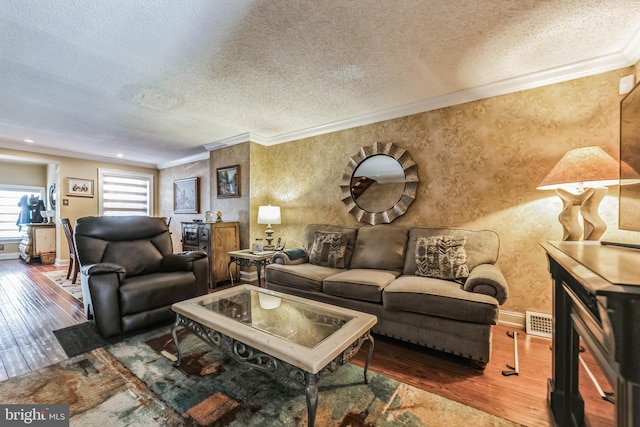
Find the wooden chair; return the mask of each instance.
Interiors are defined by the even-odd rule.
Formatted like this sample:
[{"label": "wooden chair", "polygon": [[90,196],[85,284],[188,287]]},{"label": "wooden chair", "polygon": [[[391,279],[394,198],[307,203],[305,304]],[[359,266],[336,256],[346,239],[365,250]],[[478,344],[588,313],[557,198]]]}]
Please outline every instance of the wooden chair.
[{"label": "wooden chair", "polygon": [[69,248],[69,266],[67,276],[68,280],[73,269],[72,285],[76,283],[79,268],[79,264],[77,258],[75,244],[73,238],[73,228],[68,218],[61,218],[60,221],[66,237]]}]

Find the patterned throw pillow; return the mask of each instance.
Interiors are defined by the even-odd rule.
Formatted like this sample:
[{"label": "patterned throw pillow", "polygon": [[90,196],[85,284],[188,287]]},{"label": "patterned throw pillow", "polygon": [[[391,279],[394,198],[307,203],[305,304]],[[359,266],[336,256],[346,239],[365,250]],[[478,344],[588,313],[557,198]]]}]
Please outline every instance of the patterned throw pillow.
[{"label": "patterned throw pillow", "polygon": [[314,239],[309,258],[309,263],[316,265],[334,268],[345,268],[345,255],[347,244],[347,238],[344,233],[334,232],[328,232],[316,231],[314,234]]},{"label": "patterned throw pillow", "polygon": [[427,237],[421,236],[417,238],[415,255],[417,267],[416,275],[420,276],[451,280],[463,282],[469,275],[469,271],[466,261],[467,258],[464,246],[467,240],[463,237],[451,236],[431,236]]}]

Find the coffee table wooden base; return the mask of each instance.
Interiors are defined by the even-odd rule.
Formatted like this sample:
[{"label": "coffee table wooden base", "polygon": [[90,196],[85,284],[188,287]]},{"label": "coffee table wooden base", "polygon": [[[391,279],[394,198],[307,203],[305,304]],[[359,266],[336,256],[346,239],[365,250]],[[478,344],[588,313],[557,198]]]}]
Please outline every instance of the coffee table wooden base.
[{"label": "coffee table wooden base", "polygon": [[233,338],[214,330],[177,313],[175,323],[172,329],[172,335],[177,351],[177,360],[173,365],[177,367],[181,364],[182,354],[177,336],[178,327],[184,327],[192,331],[195,335],[212,348],[217,348],[223,351],[226,355],[239,362],[246,364],[263,371],[292,380],[304,388],[306,397],[308,413],[308,427],[314,426],[318,402],[318,381],[325,375],[335,371],[341,366],[347,363],[358,352],[365,341],[369,341],[369,347],[364,369],[364,383],[369,384],[368,373],[368,366],[373,353],[375,342],[369,331],[361,336],[339,355],[317,373],[311,373],[276,358],[266,353],[249,346]]}]

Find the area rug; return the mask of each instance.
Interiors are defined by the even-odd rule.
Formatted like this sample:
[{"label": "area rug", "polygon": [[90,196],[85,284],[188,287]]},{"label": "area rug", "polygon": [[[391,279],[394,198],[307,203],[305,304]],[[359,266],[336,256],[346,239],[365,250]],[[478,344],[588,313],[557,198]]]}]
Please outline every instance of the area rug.
[{"label": "area rug", "polygon": [[[139,334],[143,332],[149,331],[157,329],[157,327],[149,328],[108,338],[103,338],[97,330],[93,322],[89,321],[52,331],[53,333],[68,357],[72,357],[101,347],[120,342]],[[167,324],[173,323],[172,321],[165,323]]]},{"label": "area rug", "polygon": [[80,281],[80,276],[77,277],[76,284],[73,284],[71,278],[66,280],[67,271],[61,270],[55,270],[57,271],[48,272],[44,273],[46,277],[62,288],[64,290],[82,302],[82,293]]},{"label": "area rug", "polygon": [[[217,350],[213,350],[192,334],[181,330],[181,347],[184,355],[181,368],[175,368],[167,355],[174,354],[174,349],[168,327],[164,327],[72,358],[25,375],[0,382],[0,402],[28,404],[70,404],[70,426],[268,426],[307,426],[306,399],[300,386],[230,360]],[[512,426],[516,424],[374,373],[370,373],[370,385],[363,384],[363,369],[351,364],[347,364],[319,381],[319,401],[316,426],[382,426]]]}]

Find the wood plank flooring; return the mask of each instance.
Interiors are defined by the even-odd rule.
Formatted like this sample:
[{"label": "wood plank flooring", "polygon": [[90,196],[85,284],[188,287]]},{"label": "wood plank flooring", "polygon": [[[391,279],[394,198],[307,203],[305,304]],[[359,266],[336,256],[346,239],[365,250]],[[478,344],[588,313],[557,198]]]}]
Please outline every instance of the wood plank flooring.
[{"label": "wood plank flooring", "polygon": [[[547,404],[547,380],[551,375],[551,355],[549,339],[526,335],[524,331],[518,330],[519,376],[504,376],[501,372],[514,362],[513,341],[506,332],[512,330],[500,325],[495,328],[492,359],[484,371],[475,370],[458,358],[376,335],[375,351],[370,366],[373,371],[464,404],[527,426],[553,426]],[[42,273],[62,268],[37,264],[27,265],[19,260],[2,260],[0,264],[0,381],[55,363],[67,358],[51,331],[86,321],[81,303],[45,277]],[[586,402],[589,426],[612,426],[613,405],[600,399],[593,385],[587,380],[583,381],[581,372],[581,393]],[[361,350],[353,362],[363,367],[366,352]],[[596,372],[603,388],[607,388],[600,375]],[[584,358],[589,362],[589,354]]]}]

